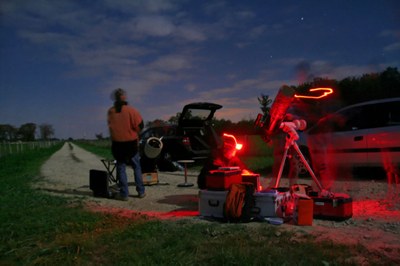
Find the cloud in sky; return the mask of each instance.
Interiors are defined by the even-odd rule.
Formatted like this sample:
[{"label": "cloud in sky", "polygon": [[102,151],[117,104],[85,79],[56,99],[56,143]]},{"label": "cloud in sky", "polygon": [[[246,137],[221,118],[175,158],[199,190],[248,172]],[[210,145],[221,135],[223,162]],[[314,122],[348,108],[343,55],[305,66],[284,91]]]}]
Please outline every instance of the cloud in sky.
[{"label": "cloud in sky", "polygon": [[209,101],[222,104],[224,108],[218,112],[218,117],[235,121],[256,115],[259,110],[257,98],[261,93],[275,96],[277,90],[282,84],[296,85],[304,79],[320,76],[339,79],[383,70],[388,67],[398,67],[400,55],[399,40],[399,22],[400,5],[395,1],[366,1],[362,3],[311,1],[300,3],[293,1],[240,1],[136,0],[62,1],[40,0],[33,1],[13,0],[3,0],[0,4],[1,15],[0,22],[0,51],[1,55],[0,72],[0,124],[11,124],[17,126],[29,122],[54,124],[57,138],[84,137],[93,138],[98,132],[108,136],[105,120],[106,109],[112,104],[109,95],[114,88],[122,87],[128,91],[129,101],[141,111],[146,121],[158,118],[166,119],[181,111],[184,104],[196,101]]}]

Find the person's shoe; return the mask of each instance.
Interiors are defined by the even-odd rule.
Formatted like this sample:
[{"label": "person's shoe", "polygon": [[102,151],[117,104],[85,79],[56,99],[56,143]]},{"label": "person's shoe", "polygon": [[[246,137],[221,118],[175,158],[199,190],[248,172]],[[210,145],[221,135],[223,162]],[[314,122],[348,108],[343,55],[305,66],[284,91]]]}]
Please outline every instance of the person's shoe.
[{"label": "person's shoe", "polygon": [[142,193],[137,196],[140,198],[144,198],[146,195],[146,193]]},{"label": "person's shoe", "polygon": [[115,195],[115,199],[117,200],[124,201],[128,201],[128,197],[125,197],[118,193],[118,194]]}]

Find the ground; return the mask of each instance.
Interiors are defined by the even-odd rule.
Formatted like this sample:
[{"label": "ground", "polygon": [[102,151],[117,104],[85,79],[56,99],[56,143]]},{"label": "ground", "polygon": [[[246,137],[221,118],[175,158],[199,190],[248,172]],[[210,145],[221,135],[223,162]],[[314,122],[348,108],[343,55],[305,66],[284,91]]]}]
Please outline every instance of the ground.
[{"label": "ground", "polygon": [[[159,184],[146,187],[146,197],[142,199],[138,198],[135,189],[134,184],[130,183],[130,197],[128,201],[119,201],[112,199],[94,197],[89,187],[89,173],[90,169],[106,170],[100,158],[82,149],[71,143],[67,143],[42,166],[41,172],[42,178],[40,182],[35,184],[36,188],[52,193],[73,197],[82,196],[90,210],[95,211],[113,212],[120,215],[129,216],[133,213],[140,213],[162,219],[176,219],[187,218],[195,220],[202,220],[198,213],[198,189],[196,184],[197,172],[193,171],[188,171],[188,181],[196,185],[191,187],[178,187],[177,185],[184,182],[183,172],[159,172]],[[400,263],[400,184],[389,184],[384,180],[375,181],[368,178],[368,180],[346,181],[336,181],[331,190],[335,192],[348,193],[353,199],[353,218],[341,222],[313,219],[313,226],[297,226],[290,223],[281,225],[284,229],[295,230],[297,234],[312,234],[321,239],[330,239],[336,242],[348,244],[361,244],[378,256],[382,253]],[[128,169],[129,181],[133,183],[133,172]],[[269,179],[262,176],[262,183],[267,184]],[[298,183],[310,183],[310,180],[305,180]],[[362,264],[362,258],[358,258],[360,264]],[[282,186],[287,181],[283,179]]]}]

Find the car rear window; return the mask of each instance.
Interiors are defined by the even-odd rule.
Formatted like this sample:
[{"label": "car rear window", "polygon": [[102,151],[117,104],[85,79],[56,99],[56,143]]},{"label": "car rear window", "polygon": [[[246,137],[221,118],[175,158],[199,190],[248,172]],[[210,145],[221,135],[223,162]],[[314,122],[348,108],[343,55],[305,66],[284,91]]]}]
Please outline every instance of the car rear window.
[{"label": "car rear window", "polygon": [[183,120],[199,120],[203,121],[207,119],[211,113],[211,110],[199,109],[188,109],[185,113],[183,117]]}]

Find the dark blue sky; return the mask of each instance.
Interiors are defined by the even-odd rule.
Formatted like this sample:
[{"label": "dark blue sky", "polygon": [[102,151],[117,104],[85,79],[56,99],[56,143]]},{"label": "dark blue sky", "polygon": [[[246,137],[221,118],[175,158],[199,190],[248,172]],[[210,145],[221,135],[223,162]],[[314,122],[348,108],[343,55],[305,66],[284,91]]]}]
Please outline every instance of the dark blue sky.
[{"label": "dark blue sky", "polygon": [[[106,122],[106,111],[111,104],[110,93],[116,88],[121,87],[128,91],[129,102],[140,110],[146,122],[157,118],[166,119],[181,111],[183,105],[190,102],[207,101],[223,104],[224,108],[218,112],[218,118],[237,120],[255,118],[260,109],[257,98],[261,93],[274,97],[282,84],[296,85],[316,76],[337,79],[382,71],[388,67],[400,67],[400,1],[247,1],[131,0],[67,1],[37,0],[33,1],[1,0],[0,8],[0,124],[10,124],[18,127],[22,124],[30,122],[38,124],[47,123],[54,126],[56,138],[94,138],[99,132],[108,137]],[[299,76],[299,68],[307,70],[307,76]]]}]

